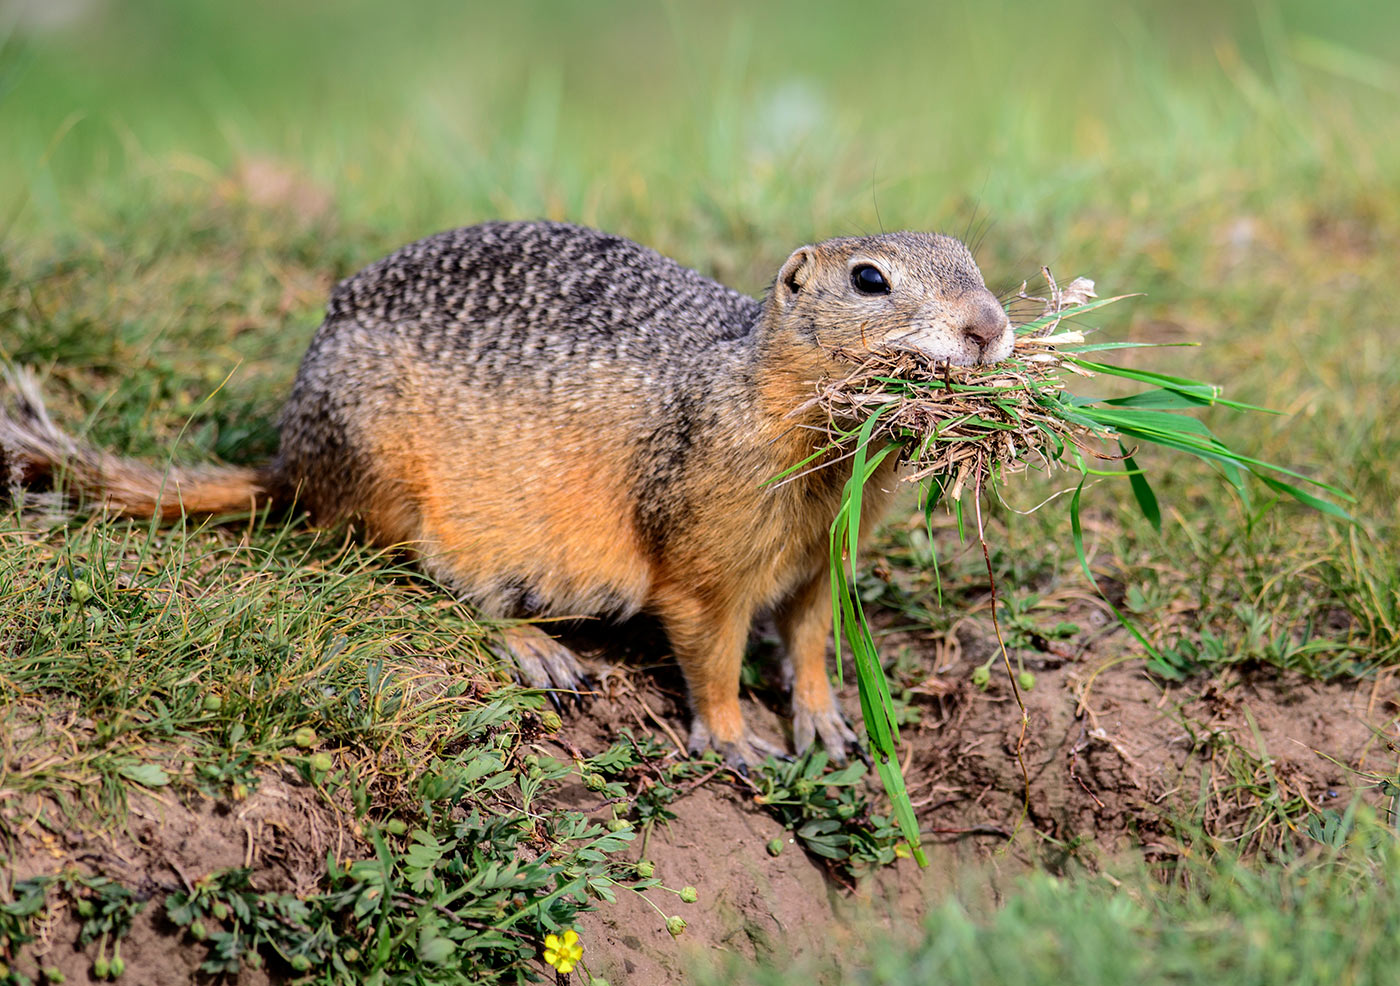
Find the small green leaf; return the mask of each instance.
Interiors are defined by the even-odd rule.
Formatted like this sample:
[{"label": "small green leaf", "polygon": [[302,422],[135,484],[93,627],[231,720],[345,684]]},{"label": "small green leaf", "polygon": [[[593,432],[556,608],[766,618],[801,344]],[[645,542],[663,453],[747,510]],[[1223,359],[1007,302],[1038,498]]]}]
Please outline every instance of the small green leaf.
[{"label": "small green leaf", "polygon": [[166,771],[158,765],[149,763],[145,764],[135,764],[122,766],[119,771],[120,775],[129,780],[147,787],[159,787],[169,784],[170,778]]},{"label": "small green leaf", "polygon": [[445,937],[434,935],[430,936],[425,935],[420,937],[416,951],[419,958],[426,963],[432,965],[442,965],[449,961],[456,952],[456,946],[454,942]]}]

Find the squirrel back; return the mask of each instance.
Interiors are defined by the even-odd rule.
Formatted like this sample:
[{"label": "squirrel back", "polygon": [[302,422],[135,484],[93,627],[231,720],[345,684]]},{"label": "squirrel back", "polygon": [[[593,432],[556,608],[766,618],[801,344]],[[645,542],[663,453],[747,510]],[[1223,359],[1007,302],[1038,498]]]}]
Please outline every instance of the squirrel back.
[{"label": "squirrel back", "polygon": [[[666,497],[699,433],[718,424],[720,406],[744,399],[742,381],[749,373],[760,304],[627,239],[566,224],[494,222],[446,232],[409,245],[337,285],[280,419],[282,443],[273,469],[322,522],[359,513],[385,493],[368,480],[384,471],[370,462],[345,462],[375,444],[391,455],[413,455],[398,438],[399,427],[412,429],[415,450],[427,439],[454,447],[443,460],[554,457],[557,463],[538,462],[537,489],[547,469],[575,469],[600,457],[591,444],[607,444],[618,473],[610,482],[626,481],[639,523],[655,537],[664,536]],[[346,498],[343,482],[350,473],[367,483]],[[410,530],[393,530],[390,540],[407,539]]]}]

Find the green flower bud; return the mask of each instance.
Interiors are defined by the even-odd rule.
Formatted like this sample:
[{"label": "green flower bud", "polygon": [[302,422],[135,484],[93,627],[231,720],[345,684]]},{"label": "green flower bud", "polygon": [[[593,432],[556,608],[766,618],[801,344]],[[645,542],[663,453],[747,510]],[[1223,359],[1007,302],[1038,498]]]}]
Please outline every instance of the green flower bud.
[{"label": "green flower bud", "polygon": [[687,926],[685,920],[679,916],[672,916],[667,919],[666,924],[667,931],[674,937],[679,937]]},{"label": "green flower bud", "polygon": [[203,921],[199,920],[195,920],[189,927],[189,932],[194,939],[201,942],[207,938],[207,928]]},{"label": "green flower bud", "polygon": [[335,763],[333,756],[329,753],[321,752],[313,755],[310,759],[310,763],[314,771],[323,773],[329,771],[334,767]]},{"label": "green flower bud", "polygon": [[1028,691],[1034,688],[1036,680],[1034,674],[1029,671],[1022,670],[1018,676],[1018,683],[1021,690]]},{"label": "green flower bud", "polygon": [[[42,970],[43,977],[49,982],[58,986],[66,981],[66,977],[60,969],[56,967],[47,967]],[[5,973],[0,973],[0,979],[4,978]]]},{"label": "green flower bud", "polygon": [[776,857],[782,853],[784,847],[783,842],[780,838],[772,838],[766,845],[766,849],[769,855]]},{"label": "green flower bud", "polygon": [[223,702],[222,698],[216,694],[210,694],[205,696],[201,704],[204,711],[213,712],[217,712],[222,708]]},{"label": "green flower bud", "polygon": [[973,684],[978,688],[984,690],[988,688],[990,681],[990,669],[984,665],[976,668],[973,672],[971,678]]},{"label": "green flower bud", "polygon": [[91,917],[94,912],[94,906],[90,900],[85,898],[79,898],[75,904],[75,908],[79,916],[84,918]]},{"label": "green flower bud", "polygon": [[107,979],[110,972],[109,962],[105,956],[100,956],[94,961],[93,968],[93,974],[96,979]]},{"label": "green flower bud", "polygon": [[111,960],[109,969],[111,978],[116,979],[122,976],[125,970],[125,964],[123,959],[119,956],[114,956]]},{"label": "green flower bud", "polygon": [[541,722],[543,729],[547,732],[557,732],[563,725],[561,716],[555,711],[550,710],[541,713]]},{"label": "green flower bud", "polygon": [[290,957],[289,962],[292,969],[299,972],[303,972],[309,970],[312,964],[310,958],[304,954],[296,954]]},{"label": "green flower bud", "polygon": [[631,827],[631,822],[625,819],[615,818],[606,823],[606,828],[611,832],[616,833],[629,830]]},{"label": "green flower bud", "polygon": [[297,729],[293,735],[293,742],[299,747],[303,749],[310,749],[317,745],[318,739],[316,732],[310,727],[303,727]]},{"label": "green flower bud", "polygon": [[596,791],[602,791],[606,786],[606,779],[602,774],[596,773],[591,773],[585,776],[585,785],[589,790]]},{"label": "green flower bud", "polygon": [[650,879],[654,873],[654,864],[648,860],[642,860],[637,863],[635,868],[638,875],[644,879]]},{"label": "green flower bud", "polygon": [[359,950],[352,946],[344,950],[341,954],[343,960],[348,964],[352,964],[358,962],[361,956]]},{"label": "green flower bud", "polygon": [[387,821],[384,826],[385,830],[390,834],[396,836],[401,836],[405,834],[407,830],[407,825],[403,820],[395,818]]},{"label": "green flower bud", "polygon": [[695,903],[698,899],[698,893],[695,887],[688,885],[682,888],[679,892],[679,897],[682,902],[689,904]]},{"label": "green flower bud", "polygon": [[229,912],[228,906],[223,901],[215,901],[211,908],[211,913],[217,920],[222,921],[228,918]]}]

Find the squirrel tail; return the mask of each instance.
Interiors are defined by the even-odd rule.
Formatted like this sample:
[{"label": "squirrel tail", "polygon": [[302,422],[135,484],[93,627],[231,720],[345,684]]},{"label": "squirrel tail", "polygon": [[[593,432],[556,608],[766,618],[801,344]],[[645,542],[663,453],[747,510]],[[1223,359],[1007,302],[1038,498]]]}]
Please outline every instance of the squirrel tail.
[{"label": "squirrel tail", "polygon": [[53,423],[46,410],[36,378],[28,369],[3,369],[7,401],[0,403],[0,464],[6,465],[11,485],[25,485],[47,476],[58,476],[70,492],[100,502],[113,511],[131,517],[172,520],[181,516],[247,512],[276,499],[271,468],[219,466],[156,468],[135,460],[122,458],[77,441]]}]

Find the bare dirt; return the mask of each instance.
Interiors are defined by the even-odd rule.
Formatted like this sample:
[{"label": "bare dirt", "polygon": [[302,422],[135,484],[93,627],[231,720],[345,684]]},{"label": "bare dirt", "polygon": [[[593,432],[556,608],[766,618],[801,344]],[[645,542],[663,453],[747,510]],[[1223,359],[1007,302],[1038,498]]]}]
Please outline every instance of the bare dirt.
[{"label": "bare dirt", "polygon": [[[631,894],[584,918],[591,971],[615,983],[656,984],[683,981],[697,954],[844,956],[869,927],[917,921],[951,887],[967,888],[963,874],[975,870],[980,891],[997,897],[1004,882],[1033,864],[1064,866],[1070,854],[1085,863],[1136,845],[1160,859],[1180,852],[1180,819],[1246,850],[1276,845],[1289,836],[1261,800],[1303,811],[1341,808],[1374,783],[1367,768],[1390,769],[1396,754],[1384,737],[1400,708],[1395,679],[1331,684],[1248,671],[1170,685],[1146,675],[1141,662],[1117,655],[1122,633],[1104,627],[1091,651],[1023,655],[1038,680],[1024,692],[1025,726],[1006,674],[998,669],[985,692],[971,683],[971,671],[993,652],[983,637],[965,632],[957,642],[896,634],[884,638],[885,653],[912,646],[931,673],[914,690],[920,721],[903,728],[905,776],[922,825],[930,866],[921,871],[909,859],[858,880],[804,852],[741,784],[719,781],[697,790],[676,808],[679,818],[654,832],[646,852],[667,887],[696,886],[701,903],[688,907],[669,895],[651,895],[663,911],[686,919],[684,936],[673,942],[655,908]],[[621,725],[646,726],[660,717],[683,735],[685,716],[679,680],[666,671],[603,691],[572,730],[576,741],[600,744]],[[745,712],[770,739],[784,738],[782,717],[756,701]],[[860,715],[853,682],[840,695],[849,716]],[[783,838],[787,849],[774,859],[764,847],[771,838]],[[1068,615],[1092,626],[1093,612]]]},{"label": "bare dirt", "polygon": [[[343,857],[358,842],[339,814],[289,772],[265,775],[257,788],[242,802],[201,798],[183,801],[162,793],[131,792],[124,824],[114,830],[77,825],[56,836],[48,827],[16,825],[17,810],[6,820],[20,832],[18,850],[10,865],[15,880],[73,870],[116,879],[146,902],[121,946],[127,969],[123,981],[148,986],[174,986],[198,981],[202,949],[188,948],[182,932],[165,918],[161,901],[208,873],[238,867],[252,867],[259,890],[301,893],[314,891],[327,851]],[[26,947],[16,969],[41,983],[40,969],[56,968],[69,984],[99,983],[91,974],[98,945],[77,946],[80,921],[59,898],[50,895],[51,906],[38,929],[37,941]],[[62,817],[56,804],[36,797],[23,806],[32,817],[42,810],[52,818]],[[237,982],[251,986],[268,982],[265,972],[246,968]]]},{"label": "bare dirt", "polygon": [[[648,984],[684,981],[698,954],[748,957],[843,953],[864,928],[917,920],[941,893],[974,869],[990,894],[1033,862],[1054,866],[1137,845],[1160,858],[1177,854],[1181,817],[1246,849],[1267,847],[1289,837],[1261,802],[1304,811],[1343,806],[1371,784],[1369,769],[1389,770],[1395,753],[1384,737],[1400,710],[1395,678],[1331,684],[1245,670],[1177,684],[1163,683],[1119,651],[1121,633],[1105,627],[1087,634],[1094,646],[1023,654],[1037,681],[1024,699],[1025,725],[1005,673],[998,671],[985,691],[973,686],[970,672],[992,652],[982,633],[965,629],[954,639],[895,634],[884,639],[886,654],[905,647],[920,655],[928,676],[911,691],[918,720],[904,727],[906,776],[926,837],[931,866],[922,871],[907,860],[859,880],[803,852],[743,784],[720,772],[672,805],[679,818],[652,831],[644,851],[667,887],[695,886],[696,905],[653,890],[650,903],[629,892],[582,921],[588,971],[613,983]],[[327,851],[353,856],[357,840],[342,817],[290,774],[268,776],[244,802],[180,801],[169,795],[135,797],[126,827],[114,833],[75,832],[65,840],[26,828],[11,869],[19,878],[72,866],[118,878],[154,901],[214,869],[251,865],[258,890],[310,891]],[[675,667],[599,664],[599,694],[580,712],[567,716],[559,752],[599,753],[625,727],[683,740],[686,728],[683,693]],[[198,981],[196,949],[185,947],[158,905],[145,907],[123,949],[129,982],[158,985]],[[21,972],[56,965],[68,983],[89,983],[94,947],[75,949],[77,921],[62,911],[52,916]],[[784,739],[784,717],[751,696],[746,710],[759,731]],[[574,807],[604,815],[597,797],[575,784],[561,795]],[[679,913],[688,925],[678,940],[666,932],[664,916]],[[840,696],[850,715],[859,716],[852,684]],[[264,971],[246,970],[239,983],[267,982]],[[785,850],[773,857],[765,846],[782,838]]]}]

